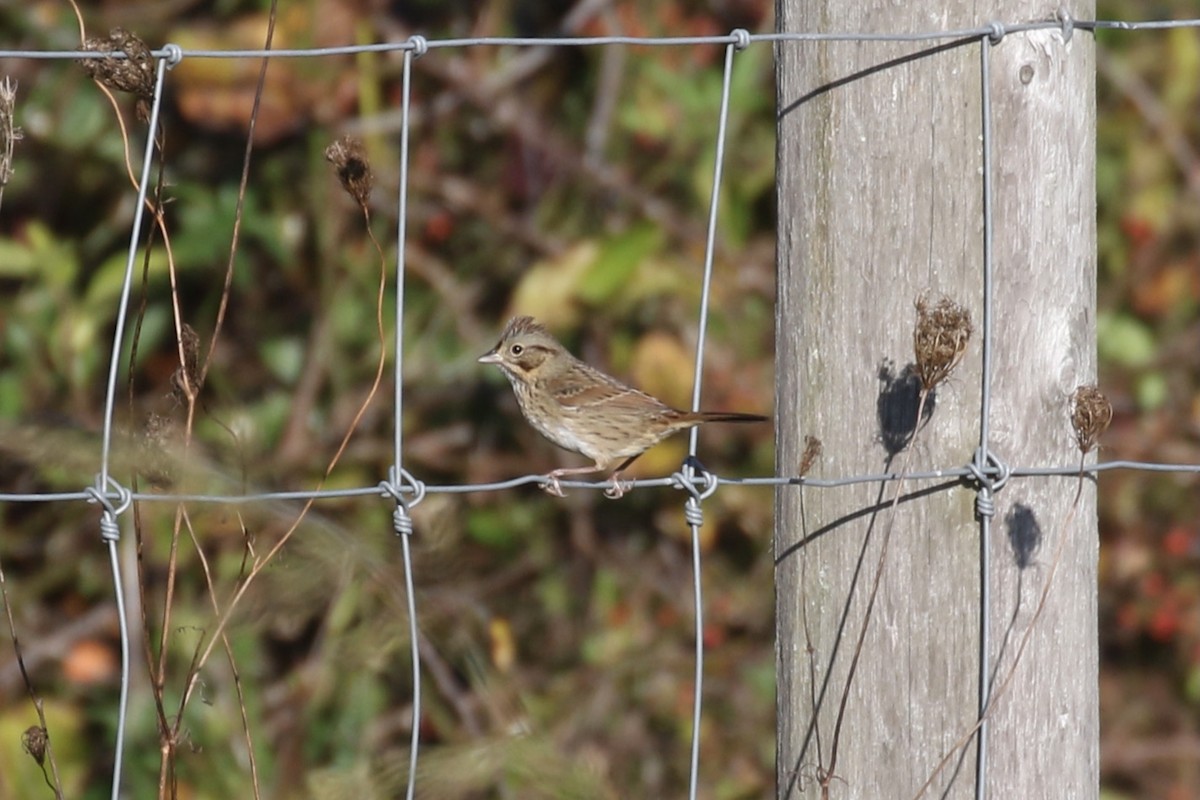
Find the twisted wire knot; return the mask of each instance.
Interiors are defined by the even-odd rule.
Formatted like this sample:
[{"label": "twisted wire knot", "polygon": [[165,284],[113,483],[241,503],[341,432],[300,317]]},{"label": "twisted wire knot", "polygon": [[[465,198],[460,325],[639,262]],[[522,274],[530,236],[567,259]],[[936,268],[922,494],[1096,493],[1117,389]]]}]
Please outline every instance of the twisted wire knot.
[{"label": "twisted wire knot", "polygon": [[120,537],[120,528],[116,516],[111,512],[107,510],[102,512],[100,520],[100,535],[102,540],[112,542],[118,541]]},{"label": "twisted wire knot", "polygon": [[[718,486],[717,476],[705,468],[695,456],[687,456],[680,470],[672,474],[671,478],[673,487],[687,491],[690,496],[685,504],[684,510],[685,518],[690,525],[697,527],[703,526],[703,512],[701,503],[715,492]],[[694,476],[702,477],[703,487],[697,487]]]},{"label": "twisted wire knot", "polygon": [[1056,15],[1061,24],[1062,35],[1064,43],[1070,42],[1073,36],[1074,22],[1065,4],[1058,9]]},{"label": "twisted wire knot", "polygon": [[989,494],[984,490],[980,490],[976,496],[975,506],[977,515],[982,518],[991,518],[995,516],[995,503]]},{"label": "twisted wire knot", "polygon": [[751,37],[749,31],[743,28],[738,28],[731,31],[730,36],[732,37],[735,50],[740,51],[745,50],[751,43]]},{"label": "twisted wire knot", "polygon": [[393,512],[393,526],[397,535],[406,536],[412,536],[414,529],[412,518],[407,509],[402,502],[397,504]]},{"label": "twisted wire knot", "polygon": [[973,461],[968,464],[967,468],[978,483],[994,492],[1001,490],[1011,477],[1011,467],[988,448],[981,447],[976,450]]},{"label": "twisted wire knot", "polygon": [[976,450],[973,460],[965,466],[977,484],[976,508],[977,514],[981,517],[992,518],[995,514],[995,506],[992,496],[1006,485],[1011,476],[1011,467],[988,448],[981,447]]},{"label": "twisted wire knot", "polygon": [[1000,21],[994,21],[989,24],[989,32],[988,36],[992,45],[998,45],[1006,34],[1006,28]]},{"label": "twisted wire knot", "polygon": [[174,43],[167,43],[162,48],[168,69],[172,69],[176,66],[183,60],[184,54],[182,47]]},{"label": "twisted wire knot", "polygon": [[425,37],[418,35],[411,35],[408,40],[414,59],[425,55],[428,51],[428,43]]},{"label": "twisted wire knot", "polygon": [[410,510],[424,499],[426,492],[426,485],[406,470],[393,467],[389,469],[389,479],[379,484],[381,493],[394,499],[396,505],[393,514],[393,527],[398,535],[411,536],[414,530]]},{"label": "twisted wire knot", "polygon": [[[106,486],[97,475],[96,483],[84,490],[89,502],[99,504],[102,509],[100,521],[100,535],[103,540],[113,542],[120,539],[120,529],[117,517],[132,505],[132,492],[110,476],[107,480]],[[115,493],[117,502],[114,506],[112,497]]]},{"label": "twisted wire knot", "polygon": [[[132,494],[131,490],[121,485],[111,476],[107,478],[107,484],[102,484],[99,476],[97,476],[96,483],[83,491],[88,497],[88,502],[99,504],[106,511],[117,516],[129,508],[132,502]],[[114,505],[111,495],[115,495],[118,502]]]}]

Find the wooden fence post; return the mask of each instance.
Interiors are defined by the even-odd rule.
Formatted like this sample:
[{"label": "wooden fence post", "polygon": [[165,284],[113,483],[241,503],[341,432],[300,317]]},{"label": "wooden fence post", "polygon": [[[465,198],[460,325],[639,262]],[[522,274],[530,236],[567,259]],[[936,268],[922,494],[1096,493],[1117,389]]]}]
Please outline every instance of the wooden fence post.
[{"label": "wooden fence post", "polygon": [[[994,223],[989,448],[1009,467],[1078,464],[1067,405],[1075,386],[1095,381],[1095,141],[1094,44],[1090,32],[1059,29],[1011,33],[998,28],[992,42],[788,42],[778,45],[778,235],[777,388],[779,474],[796,474],[807,434],[822,439],[824,454],[810,475],[830,477],[961,466],[971,462],[980,438],[983,329],[983,233],[981,59],[988,50]],[[981,534],[972,487],[952,480],[905,481],[898,509],[889,508],[896,483],[861,484],[837,489],[782,487],[776,499],[778,733],[778,796],[853,798],[911,798],[977,720],[981,590]],[[997,492],[988,543],[990,591],[988,664],[995,692],[1009,672],[1051,572],[1054,580],[1013,679],[995,699],[985,743],[987,797],[1001,798],[1096,798],[1098,794],[1097,542],[1094,482],[1087,481],[1073,510],[1079,478],[1014,478]],[[998,0],[987,16],[967,0],[898,4],[881,0],[782,0],[777,16],[780,31],[901,33],[1053,18],[1059,3]],[[911,360],[915,300],[925,292],[948,296],[969,309],[976,328],[965,359],[936,394],[928,422],[902,450],[914,422],[915,395],[904,371]],[[978,753],[972,741],[938,773],[924,797],[974,797]],[[879,593],[837,734],[837,721],[886,527],[894,524]],[[1071,2],[1075,18],[1094,17],[1094,2]]]}]

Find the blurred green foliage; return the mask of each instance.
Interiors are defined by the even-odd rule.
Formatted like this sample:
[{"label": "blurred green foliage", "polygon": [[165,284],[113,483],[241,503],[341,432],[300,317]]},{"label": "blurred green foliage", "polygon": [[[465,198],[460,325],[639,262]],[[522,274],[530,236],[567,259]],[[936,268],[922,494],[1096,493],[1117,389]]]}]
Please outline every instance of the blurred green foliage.
[{"label": "blurred green foliage", "polygon": [[[416,61],[404,318],[405,465],[427,482],[485,482],[572,463],[521,423],[504,379],[475,365],[511,312],[535,313],[581,354],[667,397],[687,397],[725,51],[717,47],[442,51]],[[190,436],[179,386],[176,307],[208,358],[230,256],[248,107],[259,62],[182,64],[168,81],[162,178],[171,261],[159,233],[134,262],[137,359],[119,387],[117,474],[149,488],[234,493],[315,486],[367,396],[381,350],[374,320],[381,267],[390,281],[381,324],[391,353],[399,60],[382,57],[273,62],[242,208],[227,315]],[[533,490],[427,499],[414,509],[417,598],[424,656],[422,794],[440,798],[677,796],[686,782],[692,670],[690,559],[678,492],[647,490],[610,505],[585,492],[556,502]],[[249,796],[244,713],[267,796],[392,797],[404,786],[412,696],[402,570],[385,503],[347,500],[320,504],[248,594],[227,631],[239,682],[220,646],[203,669],[178,740],[174,790],[184,798]],[[0,204],[0,485],[6,492],[77,488],[93,480],[116,296],[124,275],[133,198],[114,109],[75,65],[8,58],[0,66],[18,82],[16,169]],[[1193,431],[1200,422],[1197,357],[1200,40],[1195,31],[1100,35],[1098,167],[1101,383],[1119,411],[1102,455],[1200,462]],[[1200,671],[1200,535],[1193,482],[1110,472],[1101,492],[1105,741],[1119,743],[1169,728],[1193,735]],[[71,627],[112,600],[105,553],[96,541],[94,508],[8,504],[0,546],[20,634],[48,712],[64,786],[72,797],[105,797],[116,693],[112,617]],[[708,657],[700,775],[706,798],[766,797],[774,779],[770,492],[728,487],[707,503],[704,533]],[[755,45],[736,56],[720,207],[704,405],[764,412],[773,402],[774,97],[771,49]],[[195,650],[214,630],[208,575],[223,606],[246,570],[300,515],[297,504],[189,507],[186,522],[161,503],[138,507],[149,653],[156,664],[164,626],[169,644],[163,699],[171,723]],[[473,34],[557,34],[569,4],[312,3],[288,4],[276,44]],[[86,10],[90,34],[122,24],[150,42],[256,46],[265,30],[264,4],[231,1],[173,4],[98,3]],[[652,35],[770,29],[770,3],[617,3],[571,32]],[[35,717],[0,652],[0,796],[44,797],[45,786],[18,739]],[[387,377],[326,485],[372,485],[391,462],[391,390]],[[130,797],[157,794],[161,743],[139,633],[126,771]],[[321,152],[345,130],[364,138],[377,176],[370,221],[382,260]],[[74,48],[78,30],[66,4],[44,0],[0,11],[8,48]],[[771,430],[759,430],[705,432],[703,456],[729,474],[773,472]],[[1113,798],[1197,788],[1185,771],[1105,768]],[[1104,2],[1101,17],[1144,18],[1195,13],[1188,4]],[[677,442],[639,462],[645,474],[664,475],[680,463]],[[137,164],[143,131],[127,98],[118,98]],[[175,530],[179,535],[169,620],[165,596]]]}]

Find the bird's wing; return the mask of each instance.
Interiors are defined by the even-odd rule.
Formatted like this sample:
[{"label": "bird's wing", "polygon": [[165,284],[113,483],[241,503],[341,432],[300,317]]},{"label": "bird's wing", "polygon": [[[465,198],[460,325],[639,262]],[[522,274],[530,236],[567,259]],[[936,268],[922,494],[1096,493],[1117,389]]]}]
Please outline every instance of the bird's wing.
[{"label": "bird's wing", "polygon": [[615,379],[584,364],[580,364],[556,381],[552,392],[556,401],[566,409],[582,411],[602,406],[613,411],[621,410],[644,413],[655,410],[668,411],[669,407],[650,395],[628,386]]}]

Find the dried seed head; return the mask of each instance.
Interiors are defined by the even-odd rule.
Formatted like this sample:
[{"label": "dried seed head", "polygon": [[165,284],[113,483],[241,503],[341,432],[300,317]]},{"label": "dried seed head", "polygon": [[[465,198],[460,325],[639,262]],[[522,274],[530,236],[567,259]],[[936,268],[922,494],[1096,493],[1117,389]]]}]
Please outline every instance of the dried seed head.
[{"label": "dried seed head", "polygon": [[324,157],[334,165],[337,176],[343,188],[365,212],[373,183],[373,174],[362,142],[348,135],[344,135],[326,148]]},{"label": "dried seed head", "polygon": [[822,455],[823,447],[822,442],[817,438],[808,434],[805,438],[805,447],[800,461],[799,470],[799,476],[803,477],[807,475],[816,462]]},{"label": "dried seed head", "polygon": [[23,749],[36,761],[39,766],[43,766],[48,742],[48,734],[45,728],[36,725],[30,727],[22,734],[21,741]]},{"label": "dried seed head", "polygon": [[942,296],[932,307],[925,294],[916,300],[917,320],[913,336],[916,371],[924,391],[930,391],[946,379],[962,358],[973,330],[970,314],[965,308]]},{"label": "dried seed head", "polygon": [[12,160],[15,142],[23,138],[20,130],[15,124],[15,107],[16,85],[10,78],[6,77],[0,83],[0,190],[6,185],[12,174]]},{"label": "dried seed head", "polygon": [[[104,54],[104,58],[85,58],[80,60],[80,65],[89,76],[108,88],[133,94],[139,99],[139,116],[144,119],[148,116],[146,104],[153,98],[155,83],[155,63],[149,47],[133,33],[118,27],[112,30],[107,38],[95,37],[87,39],[81,47],[82,51]],[[125,58],[119,59],[111,55],[116,52],[125,53]]]},{"label": "dried seed head", "polygon": [[1071,421],[1075,434],[1077,444],[1082,454],[1086,454],[1096,447],[1099,438],[1109,426],[1113,412],[1111,404],[1096,385],[1080,385],[1071,396]]}]

